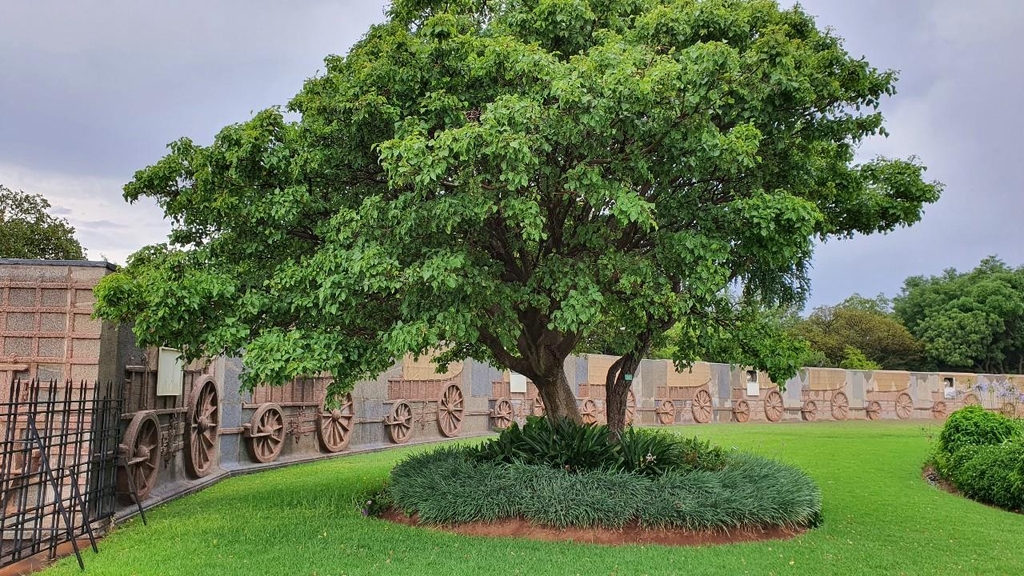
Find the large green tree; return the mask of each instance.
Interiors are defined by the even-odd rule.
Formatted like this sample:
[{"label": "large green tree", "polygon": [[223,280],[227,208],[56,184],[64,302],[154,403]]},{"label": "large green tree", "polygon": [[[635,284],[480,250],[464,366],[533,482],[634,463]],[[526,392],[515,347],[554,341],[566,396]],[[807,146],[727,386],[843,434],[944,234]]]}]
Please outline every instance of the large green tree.
[{"label": "large green tree", "polygon": [[984,259],[972,272],[959,273],[954,269],[946,270],[942,275],[929,277],[915,276],[906,279],[901,295],[894,299],[895,313],[913,334],[923,341],[928,358],[942,369],[969,369],[983,372],[1024,373],[1024,267],[1011,268],[995,256]]},{"label": "large green tree", "polygon": [[[820,353],[823,365],[833,367],[868,368],[872,367],[896,370],[920,370],[924,368],[924,347],[891,312],[891,304],[883,295],[871,300],[855,294],[840,304],[816,308],[807,318],[795,324],[792,329],[794,334],[808,341],[813,350]],[[862,356],[870,362],[858,361]]]},{"label": "large green tree", "polygon": [[12,190],[0,184],[0,258],[80,260],[84,258],[83,248],[74,236],[74,229],[66,219],[53,216],[47,212],[52,205],[41,195]]},{"label": "large green tree", "polygon": [[940,186],[922,180],[923,167],[912,160],[853,161],[858,142],[884,131],[877,104],[894,90],[895,75],[848,56],[837,36],[821,29],[798,7],[784,10],[765,0],[447,0],[395,0],[384,23],[373,27],[345,56],[327,57],[325,73],[309,80],[288,107],[298,121],[273,108],[223,130],[208,147],[182,139],[156,164],[138,172],[125,189],[126,198],[154,197],[174,224],[169,245],[146,249],[98,287],[100,314],[133,321],[142,344],[171,343],[191,355],[244,351],[247,382],[279,382],[298,374],[329,370],[337,391],[404,354],[444,346],[443,359],[477,358],[523,373],[536,384],[551,416],[580,417],[562,365],[587,334],[608,325],[621,330],[624,354],[608,374],[609,422],[621,427],[629,378],[655,338],[678,321],[677,360],[685,364],[712,343],[780,373],[796,367],[768,344],[753,309],[802,298],[813,239],[883,231],[919,220],[922,204],[936,200]]}]

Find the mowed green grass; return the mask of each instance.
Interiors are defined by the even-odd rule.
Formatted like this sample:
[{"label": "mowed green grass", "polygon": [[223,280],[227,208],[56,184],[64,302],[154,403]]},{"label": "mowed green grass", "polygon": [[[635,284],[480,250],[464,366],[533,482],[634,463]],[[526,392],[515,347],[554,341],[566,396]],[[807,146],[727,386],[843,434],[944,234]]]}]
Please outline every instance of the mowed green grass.
[{"label": "mowed green grass", "polygon": [[[824,501],[824,525],[792,540],[693,548],[650,546],[617,547],[467,537],[397,525],[362,516],[359,508],[363,495],[379,486],[394,463],[419,447],[352,456],[230,479],[202,492],[148,511],[149,526],[134,520],[120,527],[100,543],[101,554],[85,553],[86,574],[195,574],[294,575],[384,574],[426,575],[489,574],[569,575],[574,574],[833,574],[985,574],[1024,575],[1024,517],[968,501],[933,488],[921,479],[921,468],[938,425],[926,422],[853,422],[838,423],[715,425],[679,428],[680,433],[708,438],[726,447],[735,447],[778,458],[802,467],[821,484]],[[80,574],[73,556],[50,569],[46,574]]]}]

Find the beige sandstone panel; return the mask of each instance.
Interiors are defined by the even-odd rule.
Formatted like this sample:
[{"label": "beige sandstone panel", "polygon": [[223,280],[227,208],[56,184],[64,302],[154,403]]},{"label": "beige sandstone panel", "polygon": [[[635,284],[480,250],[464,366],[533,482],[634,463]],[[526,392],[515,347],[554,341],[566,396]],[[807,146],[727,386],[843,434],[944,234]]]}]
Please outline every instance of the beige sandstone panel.
[{"label": "beige sandstone panel", "polygon": [[908,372],[900,371],[883,371],[879,370],[872,373],[873,391],[882,392],[902,391],[909,388],[910,376]]},{"label": "beige sandstone panel", "polygon": [[427,380],[448,379],[460,375],[463,369],[463,362],[453,362],[449,364],[447,372],[439,373],[436,370],[437,366],[433,361],[433,354],[425,354],[416,359],[411,355],[407,355],[403,360],[402,369],[402,380]]},{"label": "beige sandstone panel", "polygon": [[711,379],[711,367],[709,363],[703,362],[697,362],[689,369],[685,369],[681,372],[676,370],[673,362],[666,362],[665,365],[667,372],[666,378],[667,386],[672,387],[698,387],[707,384]]},{"label": "beige sandstone panel", "polygon": [[617,357],[605,355],[588,354],[586,355],[588,370],[586,383],[591,384],[603,385],[606,381],[608,371],[617,359]]},{"label": "beige sandstone panel", "polygon": [[844,388],[846,381],[846,371],[842,369],[811,367],[806,369],[808,374],[808,389],[814,391],[834,390]]}]

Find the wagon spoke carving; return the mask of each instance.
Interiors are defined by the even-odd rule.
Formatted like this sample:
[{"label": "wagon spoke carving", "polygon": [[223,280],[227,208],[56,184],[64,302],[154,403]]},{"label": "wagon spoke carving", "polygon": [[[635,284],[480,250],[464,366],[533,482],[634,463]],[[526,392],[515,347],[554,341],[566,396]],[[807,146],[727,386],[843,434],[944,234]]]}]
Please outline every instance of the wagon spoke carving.
[{"label": "wagon spoke carving", "polygon": [[123,441],[119,448],[122,458],[122,466],[118,468],[117,481],[118,492],[124,495],[125,499],[130,502],[135,501],[130,492],[129,474],[136,490],[135,498],[140,502],[146,499],[156,483],[161,453],[159,421],[154,411],[143,411],[135,414],[126,430]]},{"label": "wagon spoke carving", "polygon": [[531,414],[534,416],[543,416],[545,412],[545,407],[542,399],[538,394],[533,400],[531,407]]},{"label": "wagon spoke carving", "polygon": [[895,408],[898,419],[908,419],[912,416],[914,408],[912,399],[910,395],[906,393],[900,393],[895,400]]},{"label": "wagon spoke carving", "polygon": [[595,424],[598,420],[598,413],[599,413],[597,405],[595,401],[591,399],[587,399],[582,402],[580,409],[582,420],[584,424]]},{"label": "wagon spoke carving", "polygon": [[773,422],[777,422],[781,420],[784,409],[783,399],[780,393],[776,390],[771,390],[765,397],[764,401],[765,407],[765,416],[768,421]]},{"label": "wagon spoke carving", "polygon": [[355,414],[354,403],[351,393],[346,393],[341,399],[337,408],[322,407],[318,412],[317,419],[317,427],[318,437],[323,448],[327,451],[333,453],[339,452],[345,449],[351,440]]},{"label": "wagon spoke carving", "polygon": [[273,403],[268,403],[260,406],[254,413],[247,427],[246,432],[248,439],[248,446],[250,454],[257,462],[266,463],[274,461],[280,454],[283,448],[285,432],[284,415],[280,405]]},{"label": "wagon spoke carving", "polygon": [[501,397],[496,402],[490,414],[493,422],[493,427],[498,430],[504,430],[510,426],[514,419],[514,408],[509,398]]},{"label": "wagon spoke carving", "polygon": [[412,433],[413,414],[410,405],[404,401],[398,401],[392,407],[391,413],[384,421],[388,435],[392,442],[400,444],[408,441]]},{"label": "wagon spoke carving", "polygon": [[185,460],[187,471],[195,477],[204,477],[210,473],[217,459],[217,437],[219,430],[220,410],[218,394],[215,383],[211,378],[207,377],[194,384],[189,401],[186,432],[188,449]]},{"label": "wagon spoke carving", "polygon": [[741,399],[733,403],[732,410],[733,417],[737,422],[744,423],[749,421],[750,417],[750,408],[749,403],[745,400]]},{"label": "wagon spoke carving", "polygon": [[459,434],[461,430],[463,417],[465,408],[463,395],[459,386],[452,384],[447,387],[442,394],[438,404],[438,425],[442,434],[448,437],[453,437]]},{"label": "wagon spoke carving", "polygon": [[870,401],[866,407],[865,410],[868,419],[873,420],[877,420],[881,418],[881,406],[880,402],[876,401]]},{"label": "wagon spoke carving", "polygon": [[801,407],[801,416],[804,421],[816,421],[818,409],[816,402],[813,400],[806,400]]},{"label": "wagon spoke carving", "polygon": [[710,394],[707,390],[702,389],[697,391],[691,403],[691,410],[694,421],[698,423],[710,423],[713,413],[713,403]]},{"label": "wagon spoke carving", "polygon": [[663,399],[658,405],[656,412],[658,420],[661,424],[666,425],[673,424],[675,420],[676,409],[674,403],[669,399]]},{"label": "wagon spoke carving", "polygon": [[846,394],[842,392],[835,392],[831,398],[831,413],[834,420],[841,421],[846,420],[849,415],[849,400]]}]

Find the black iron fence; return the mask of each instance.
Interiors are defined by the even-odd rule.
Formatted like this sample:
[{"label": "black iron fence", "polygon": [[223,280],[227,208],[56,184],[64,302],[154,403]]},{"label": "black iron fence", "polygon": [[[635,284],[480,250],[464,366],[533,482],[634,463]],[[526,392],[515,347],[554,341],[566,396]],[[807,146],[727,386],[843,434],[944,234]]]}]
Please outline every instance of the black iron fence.
[{"label": "black iron fence", "polygon": [[15,380],[11,384],[8,398],[0,406],[0,425],[3,439],[0,452],[0,567],[45,551],[53,558],[59,545],[70,541],[82,566],[78,540],[87,536],[94,547],[93,528],[100,528],[114,514],[121,412],[123,401],[120,386],[113,384],[66,383]]}]

